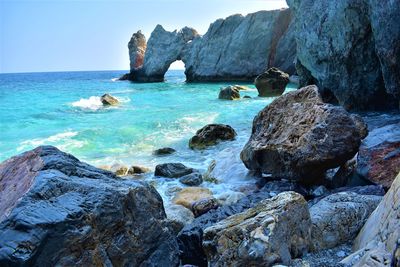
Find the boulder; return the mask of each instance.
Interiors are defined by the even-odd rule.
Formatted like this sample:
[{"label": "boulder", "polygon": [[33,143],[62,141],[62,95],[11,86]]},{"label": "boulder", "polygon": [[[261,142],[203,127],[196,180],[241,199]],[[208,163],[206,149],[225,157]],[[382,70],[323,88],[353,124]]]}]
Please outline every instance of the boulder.
[{"label": "boulder", "polygon": [[221,141],[234,140],[237,135],[235,131],[231,126],[222,124],[208,124],[196,132],[196,133],[189,141],[189,147],[192,149],[204,149],[208,147],[216,144]]},{"label": "boulder", "polygon": [[154,152],[153,150],[153,154],[159,156],[169,155],[175,153],[176,151],[175,149],[168,147],[163,147],[165,148],[160,148],[155,150]]},{"label": "boulder", "polygon": [[145,167],[139,166],[134,166],[136,165],[129,167],[128,174],[131,175],[142,174],[150,172],[150,169]]},{"label": "boulder", "polygon": [[165,177],[170,178],[177,178],[190,174],[194,172],[194,169],[186,167],[184,164],[180,163],[163,163],[165,164],[160,164],[156,166],[154,175],[157,176]]},{"label": "boulder", "polygon": [[397,123],[386,125],[371,130],[369,134],[362,143],[357,158],[357,171],[362,177],[374,183],[382,185],[387,190],[389,189],[398,172],[400,172],[400,122]]},{"label": "boulder", "polygon": [[101,100],[102,104],[106,106],[110,106],[111,104],[111,106],[118,105],[119,103],[118,99],[117,99],[109,94],[105,94],[101,96]]},{"label": "boulder", "polygon": [[289,82],[289,75],[274,67],[269,69],[265,72],[259,75],[255,80],[255,85],[259,93],[259,97],[265,97],[280,96],[285,90],[286,86]]},{"label": "boulder", "polygon": [[213,209],[217,209],[219,205],[217,200],[214,198],[204,198],[206,199],[201,199],[193,203],[191,209],[192,210],[195,217],[199,217],[200,215],[204,214]]},{"label": "boulder", "polygon": [[211,266],[271,266],[275,264],[281,263],[289,265],[292,258],[300,257],[309,250],[310,242],[310,215],[308,210],[307,203],[302,196],[294,192],[284,192],[273,198],[261,201],[258,205],[244,212],[229,217],[208,228],[204,232],[203,247]]},{"label": "boulder", "polygon": [[339,193],[332,194],[324,198],[310,208],[310,212],[312,225],[312,238],[313,250],[321,250],[335,247],[339,245],[353,240],[365,223],[369,216],[378,205],[382,197],[373,195],[361,195],[351,192],[341,192]]},{"label": "boulder", "polygon": [[199,186],[203,181],[202,176],[201,174],[197,172],[193,172],[193,173],[183,176],[178,180],[183,184],[190,186]]},{"label": "boulder", "polygon": [[[130,64],[130,68],[131,72],[136,70],[142,67],[147,46],[146,39],[145,37],[140,30],[139,31],[133,34],[128,44],[129,54]],[[129,79],[129,75],[125,76],[124,74],[123,78],[128,79]]]},{"label": "boulder", "polygon": [[172,224],[174,227],[174,232],[177,234],[185,225],[189,224],[193,221],[194,217],[193,213],[188,209],[184,207],[181,205],[177,205],[171,204],[173,205],[167,205],[165,208],[166,215],[168,219]]},{"label": "boulder", "polygon": [[360,116],[347,113],[343,108],[327,104],[323,102],[316,86],[308,86],[298,90],[290,92],[276,99],[256,116],[253,122],[252,133],[249,140],[244,147],[240,155],[242,160],[248,169],[270,174],[274,177],[296,180],[309,184],[316,184],[321,183],[327,170],[338,167],[344,164],[356,154],[361,143],[361,139],[365,137],[366,127]]},{"label": "boulder", "polygon": [[112,165],[110,170],[116,174],[116,175],[120,176],[124,176],[128,174],[128,167],[124,165],[120,164],[117,163]]},{"label": "boulder", "polygon": [[80,161],[71,155],[62,152],[52,146],[42,146],[9,159],[0,164],[0,266],[105,266],[110,265],[125,266],[129,265],[136,266],[176,266],[179,262],[176,240],[167,223],[161,197],[154,188],[143,182],[120,179],[110,172],[93,167]]},{"label": "boulder", "polygon": [[187,187],[178,192],[172,200],[172,202],[178,205],[181,205],[189,209],[191,209],[193,204],[197,201],[204,199],[211,198],[212,198],[212,193],[209,189],[200,187]]},{"label": "boulder", "polygon": [[229,100],[235,100],[240,99],[240,94],[238,89],[237,89],[233,86],[227,86],[229,87],[221,88],[220,90],[218,98],[220,99]]}]

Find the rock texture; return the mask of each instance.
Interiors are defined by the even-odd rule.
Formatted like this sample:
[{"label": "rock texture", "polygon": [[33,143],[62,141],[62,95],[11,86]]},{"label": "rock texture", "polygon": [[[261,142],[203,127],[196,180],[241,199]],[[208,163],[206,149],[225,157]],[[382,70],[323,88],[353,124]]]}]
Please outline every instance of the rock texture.
[{"label": "rock texture", "polygon": [[342,165],[352,158],[357,152],[362,139],[366,134],[366,126],[359,116],[349,114],[343,108],[328,104],[324,104],[316,86],[309,86],[298,90],[288,93],[275,100],[260,112],[254,119],[251,137],[241,152],[241,158],[248,169],[270,174],[275,177],[279,177],[301,181],[308,184],[319,183],[328,169],[334,168]]},{"label": "rock texture", "polygon": [[128,44],[129,53],[130,65],[130,71],[132,72],[138,69],[143,65],[144,61],[144,57],[147,45],[145,36],[144,36],[140,30],[138,32],[133,34]]},{"label": "rock texture", "polygon": [[192,205],[196,202],[203,199],[208,199],[212,198],[212,193],[208,188],[196,187],[187,187],[178,192],[172,200],[175,204],[184,206],[185,207],[189,209],[192,209]]},{"label": "rock texture", "polygon": [[204,233],[203,247],[210,262],[211,266],[272,266],[279,263],[289,265],[292,258],[298,257],[308,251],[310,243],[310,217],[307,206],[307,203],[301,195],[293,192],[284,192],[273,198],[261,201],[258,205],[242,213],[234,215],[206,229]]},{"label": "rock texture", "polygon": [[189,147],[192,149],[203,149],[216,144],[221,141],[233,140],[237,135],[235,131],[231,126],[222,124],[208,124],[196,132],[196,133],[189,141]]},{"label": "rock texture", "polygon": [[190,186],[199,186],[203,181],[202,175],[201,174],[197,172],[193,172],[193,173],[182,176],[179,180],[181,183]]},{"label": "rock texture", "polygon": [[269,97],[278,96],[282,94],[285,90],[286,86],[289,82],[289,75],[274,67],[269,69],[265,72],[259,75],[255,80],[255,85],[259,93],[259,96],[264,97]]},{"label": "rock texture", "polygon": [[103,105],[107,106],[112,105],[118,105],[119,103],[118,99],[114,97],[109,94],[105,94],[103,95],[102,95],[100,99]]},{"label": "rock texture", "polygon": [[221,88],[220,90],[218,98],[220,99],[229,100],[233,100],[240,99],[240,94],[239,89],[238,89],[234,86],[227,86],[229,87]]},{"label": "rock texture", "polygon": [[70,155],[50,146],[43,146],[19,155],[0,164],[0,266],[7,266],[129,266],[175,266],[179,263],[177,242],[168,226],[162,200],[154,188],[144,183],[119,179],[111,172],[98,169],[82,162]]},{"label": "rock texture", "polygon": [[157,176],[165,177],[170,178],[177,178],[190,174],[194,172],[194,169],[185,166],[184,164],[180,163],[164,163],[156,166],[154,175]]},{"label": "rock texture", "polygon": [[157,156],[163,156],[172,154],[176,152],[176,150],[172,148],[168,147],[163,147],[165,148],[160,148],[153,151],[153,154]]},{"label": "rock texture", "polygon": [[319,0],[288,0],[287,2],[294,15],[294,22],[298,61],[297,70],[303,86],[312,83],[316,83],[327,101],[338,102],[347,109],[359,110],[372,109],[389,109],[398,106],[398,101],[400,97],[400,23],[398,19],[400,8],[396,1],[360,0],[325,1]]}]

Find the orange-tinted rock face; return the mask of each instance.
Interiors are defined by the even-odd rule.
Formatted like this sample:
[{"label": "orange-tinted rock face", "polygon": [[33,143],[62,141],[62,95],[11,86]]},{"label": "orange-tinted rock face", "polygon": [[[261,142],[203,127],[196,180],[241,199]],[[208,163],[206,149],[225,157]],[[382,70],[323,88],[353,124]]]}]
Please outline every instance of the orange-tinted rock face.
[{"label": "orange-tinted rock face", "polygon": [[147,46],[146,39],[144,35],[142,34],[140,30],[138,32],[133,34],[128,44],[130,61],[130,67],[131,71],[133,71],[138,69],[143,66],[144,61],[144,57]]}]

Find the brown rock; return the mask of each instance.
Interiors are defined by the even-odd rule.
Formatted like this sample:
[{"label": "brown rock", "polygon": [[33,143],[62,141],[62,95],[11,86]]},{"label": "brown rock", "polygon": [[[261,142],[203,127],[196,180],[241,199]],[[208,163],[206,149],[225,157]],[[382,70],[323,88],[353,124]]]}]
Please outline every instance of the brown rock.
[{"label": "brown rock", "polygon": [[210,198],[212,197],[212,193],[209,189],[200,187],[187,187],[178,192],[172,200],[172,202],[178,205],[181,205],[191,210],[193,203],[202,199]]},{"label": "brown rock", "polygon": [[102,104],[107,106],[108,105],[118,105],[119,103],[118,99],[117,99],[109,94],[103,94],[105,95],[101,96],[101,100]]},{"label": "brown rock", "polygon": [[218,98],[220,99],[229,100],[235,100],[240,99],[240,96],[239,89],[238,89],[234,86],[227,86],[229,87],[221,88],[220,90]]},{"label": "brown rock", "polygon": [[204,198],[206,199],[202,199],[193,203],[191,209],[192,210],[195,217],[197,217],[213,209],[217,209],[219,205],[218,206],[218,201],[214,198]]},{"label": "brown rock", "polygon": [[203,149],[209,146],[214,145],[221,141],[233,140],[237,135],[235,131],[231,126],[222,124],[208,124],[196,132],[196,133],[189,141],[189,147],[192,149]]}]

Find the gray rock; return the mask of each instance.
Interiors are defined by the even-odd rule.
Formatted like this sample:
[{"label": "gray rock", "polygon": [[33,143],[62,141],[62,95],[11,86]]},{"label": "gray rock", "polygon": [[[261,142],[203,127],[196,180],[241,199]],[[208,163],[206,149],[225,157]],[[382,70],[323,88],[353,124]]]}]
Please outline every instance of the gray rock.
[{"label": "gray rock", "polygon": [[235,131],[231,126],[222,124],[208,124],[196,132],[196,133],[189,141],[189,147],[192,149],[204,149],[210,146],[215,145],[221,141],[226,141],[233,140],[237,135]]},{"label": "gray rock", "polygon": [[357,153],[360,144],[366,133],[366,126],[358,116],[347,113],[343,108],[323,103],[320,95],[316,86],[310,86],[290,92],[276,99],[259,113],[254,119],[251,137],[241,152],[241,158],[248,169],[265,173],[277,178],[297,180],[310,184],[321,184],[327,170],[343,165]]},{"label": "gray rock", "polygon": [[233,86],[227,86],[229,87],[221,88],[220,90],[218,98],[220,99],[229,100],[233,100],[240,99],[240,93],[238,89]]},{"label": "gray rock", "polygon": [[178,180],[183,184],[190,186],[199,186],[203,181],[202,175],[201,174],[197,172],[193,172],[193,173],[183,176]]},{"label": "gray rock", "polygon": [[194,169],[186,167],[184,164],[180,163],[163,163],[165,164],[160,164],[156,166],[154,175],[157,176],[165,177],[170,178],[177,178],[190,174],[194,172]]},{"label": "gray rock", "polygon": [[259,96],[264,97],[280,96],[285,90],[286,86],[289,82],[289,75],[274,67],[269,69],[265,72],[259,75],[255,80],[255,85],[259,93]]},{"label": "gray rock", "polygon": [[194,216],[192,212],[188,209],[181,205],[177,205],[171,204],[172,205],[167,205],[165,208],[166,215],[169,221],[173,224],[174,228],[174,232],[177,234],[185,225],[189,224],[194,220]]},{"label": "gray rock", "polygon": [[101,99],[100,99],[103,105],[108,106],[112,105],[112,106],[116,105],[120,104],[119,103],[118,99],[117,99],[109,94],[105,94],[101,96]]},{"label": "gray rock", "polygon": [[176,266],[179,262],[176,240],[167,223],[162,200],[154,188],[143,182],[119,179],[111,172],[98,169],[82,162],[71,155],[62,152],[52,146],[42,146],[0,163],[0,266],[92,266],[96,265],[143,266]]}]

